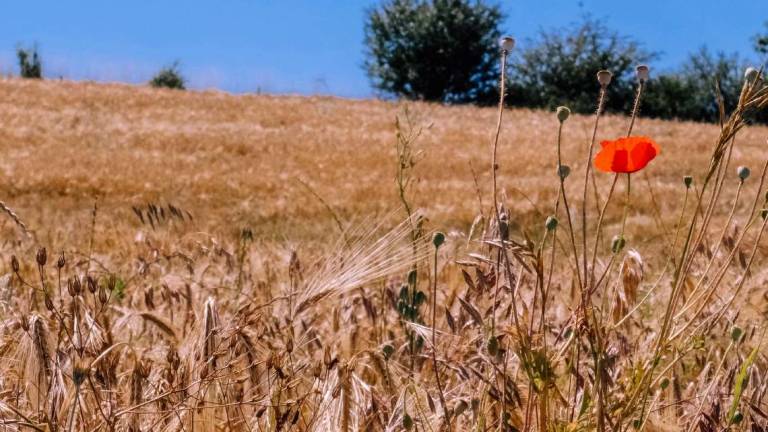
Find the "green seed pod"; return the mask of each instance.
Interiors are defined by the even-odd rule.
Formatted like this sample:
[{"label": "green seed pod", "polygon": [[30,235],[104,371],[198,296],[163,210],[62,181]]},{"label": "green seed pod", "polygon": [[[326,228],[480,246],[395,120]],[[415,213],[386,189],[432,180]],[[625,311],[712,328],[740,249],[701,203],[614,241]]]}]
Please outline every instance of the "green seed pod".
[{"label": "green seed pod", "polygon": [[571,171],[570,167],[567,165],[560,165],[558,168],[558,175],[561,180],[565,180],[569,175]]},{"label": "green seed pod", "polygon": [[622,251],[625,245],[625,238],[622,236],[617,235],[613,237],[611,244],[611,249],[614,254],[617,254]]},{"label": "green seed pod", "polygon": [[744,166],[739,166],[737,169],[737,174],[741,181],[745,180],[750,176],[751,172],[749,168]]},{"label": "green seed pod", "polygon": [[740,411],[736,411],[731,419],[731,423],[734,424],[740,424],[743,420],[743,415]]},{"label": "green seed pod", "polygon": [[487,345],[488,352],[493,356],[497,355],[499,349],[498,340],[495,336],[491,336],[488,340]]},{"label": "green seed pod", "polygon": [[445,241],[445,234],[441,232],[435,232],[432,239],[432,242],[435,247],[435,248],[439,248]]},{"label": "green seed pod", "polygon": [[691,176],[684,176],[683,181],[684,179],[684,183],[687,189],[690,189],[693,183],[693,177]]},{"label": "green seed pod", "polygon": [[559,106],[556,110],[556,114],[558,119],[560,123],[564,122],[569,118],[571,111],[568,107],[564,106]]},{"label": "green seed pod", "polygon": [[382,349],[383,354],[385,359],[389,359],[394,354],[395,350],[393,346],[389,344],[386,344]]},{"label": "green seed pod", "polygon": [[412,429],[413,425],[413,421],[409,414],[405,413],[403,417],[403,428],[408,431]]},{"label": "green seed pod", "polygon": [[743,330],[739,327],[738,326],[734,326],[731,331],[731,338],[734,343],[738,343],[740,340],[743,334]]},{"label": "green seed pod", "polygon": [[558,225],[559,221],[558,220],[555,216],[548,216],[545,223],[546,228],[548,231],[552,231],[556,229]]},{"label": "green seed pod", "polygon": [[660,386],[662,390],[663,390],[667,388],[670,382],[668,378],[666,377],[661,381]]}]

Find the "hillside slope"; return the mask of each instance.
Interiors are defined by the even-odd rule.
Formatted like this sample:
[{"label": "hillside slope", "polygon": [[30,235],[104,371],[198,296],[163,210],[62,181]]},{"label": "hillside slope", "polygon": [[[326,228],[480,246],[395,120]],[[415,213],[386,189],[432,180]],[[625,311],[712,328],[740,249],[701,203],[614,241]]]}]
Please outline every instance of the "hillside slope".
[{"label": "hillside slope", "polygon": [[[260,238],[298,240],[324,237],[334,225],[327,209],[299,180],[304,182],[346,220],[384,213],[399,207],[393,181],[395,165],[395,117],[407,104],[317,97],[248,95],[238,96],[215,92],[181,92],[124,85],[8,79],[0,80],[0,196],[41,236],[64,224],[86,230],[95,198],[99,197],[99,215],[109,222],[108,229],[122,230],[140,223],[131,210],[132,205],[170,202],[194,214],[197,230],[229,234],[250,226]],[[416,202],[437,226],[467,227],[479,211],[478,196],[473,176],[475,171],[485,207],[489,204],[489,141],[496,110],[411,103],[409,109],[424,131],[417,144],[424,153],[417,168]],[[546,214],[555,197],[554,154],[557,123],[553,113],[510,109],[505,116],[500,147],[500,184],[517,219],[538,218],[537,211]],[[701,173],[717,133],[717,126],[639,119],[635,133],[654,137],[663,149],[646,174],[669,221],[683,193],[682,175]],[[591,116],[571,116],[564,133],[564,156],[576,176],[581,177],[592,121]],[[731,165],[748,165],[758,172],[765,150],[768,128],[754,126],[740,135]],[[620,136],[626,127],[626,118],[611,115],[602,122],[598,140]],[[650,202],[646,182],[642,177],[634,190],[641,206]],[[611,177],[598,173],[597,180],[604,192]],[[651,222],[645,215],[630,226],[641,227]]]}]

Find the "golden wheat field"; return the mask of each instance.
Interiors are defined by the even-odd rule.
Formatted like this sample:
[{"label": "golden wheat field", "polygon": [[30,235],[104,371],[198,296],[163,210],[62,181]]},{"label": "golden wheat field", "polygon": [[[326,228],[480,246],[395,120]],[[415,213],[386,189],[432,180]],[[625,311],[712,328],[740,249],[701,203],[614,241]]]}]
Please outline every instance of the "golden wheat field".
[{"label": "golden wheat field", "polygon": [[[720,125],[637,119],[633,134],[652,137],[662,151],[642,172],[633,173],[629,199],[624,175],[611,174],[593,171],[584,181],[595,116],[572,115],[561,123],[554,112],[504,108],[497,151],[498,210],[494,208],[492,157],[498,109],[319,97],[249,95],[163,90],[128,85],[8,79],[0,80],[0,198],[7,206],[1,225],[0,315],[0,430],[235,431],[388,431],[767,430],[768,355],[764,321],[767,245],[763,239],[768,128],[744,124],[745,111],[768,107],[768,86],[746,83],[738,109]],[[628,115],[600,116],[595,142],[626,135]],[[557,160],[558,126],[562,125],[562,163],[571,167],[561,191]]]}]

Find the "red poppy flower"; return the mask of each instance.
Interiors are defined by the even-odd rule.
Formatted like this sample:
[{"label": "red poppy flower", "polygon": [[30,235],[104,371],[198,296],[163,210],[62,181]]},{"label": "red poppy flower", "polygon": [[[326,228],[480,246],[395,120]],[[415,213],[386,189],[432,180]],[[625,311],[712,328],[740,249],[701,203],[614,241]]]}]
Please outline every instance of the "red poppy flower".
[{"label": "red poppy flower", "polygon": [[611,141],[603,141],[600,143],[602,148],[597,154],[594,159],[595,167],[600,170],[605,172],[624,173],[632,173],[640,170],[643,168],[660,153],[660,148],[651,138],[643,136],[633,136],[631,137],[626,137]]}]

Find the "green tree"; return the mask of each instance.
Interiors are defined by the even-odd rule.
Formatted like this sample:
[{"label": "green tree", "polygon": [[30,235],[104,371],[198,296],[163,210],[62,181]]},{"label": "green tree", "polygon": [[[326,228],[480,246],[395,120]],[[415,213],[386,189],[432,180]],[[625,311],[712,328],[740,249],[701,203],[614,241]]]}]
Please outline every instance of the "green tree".
[{"label": "green tree", "polygon": [[499,27],[503,17],[499,7],[482,1],[458,0],[388,0],[379,6],[368,11],[365,24],[365,69],[375,88],[386,95],[422,100],[448,102],[487,102],[497,92],[498,66],[498,40],[501,34]]},{"label": "green tree", "polygon": [[743,82],[744,63],[737,54],[727,54],[723,52],[713,54],[703,46],[696,52],[690,55],[678,72],[665,74],[651,80],[643,101],[642,112],[646,115],[654,117],[714,122],[719,120],[719,96],[722,99],[726,112],[730,112],[736,106]]},{"label": "green tree", "polygon": [[635,66],[653,59],[656,55],[642,49],[638,42],[607,28],[604,22],[586,15],[574,27],[542,30],[536,39],[528,41],[529,46],[512,65],[510,103],[524,106],[552,108],[561,105],[567,105],[576,112],[586,113],[594,111],[599,85],[595,78],[597,70],[606,69],[613,73],[613,80],[608,89],[606,109],[613,111],[626,110],[632,102],[634,94],[634,74]]},{"label": "green tree", "polygon": [[20,76],[24,78],[41,79],[42,77],[42,64],[38,50],[36,45],[31,48],[18,47],[16,51],[20,72]]},{"label": "green tree", "polygon": [[186,81],[181,72],[177,61],[170,66],[164,67],[151,79],[149,83],[152,87],[176,89],[184,90],[185,88]]},{"label": "green tree", "polygon": [[756,52],[761,55],[768,56],[768,22],[766,22],[764,26],[765,26],[765,32],[756,34],[753,38],[753,46]]}]

